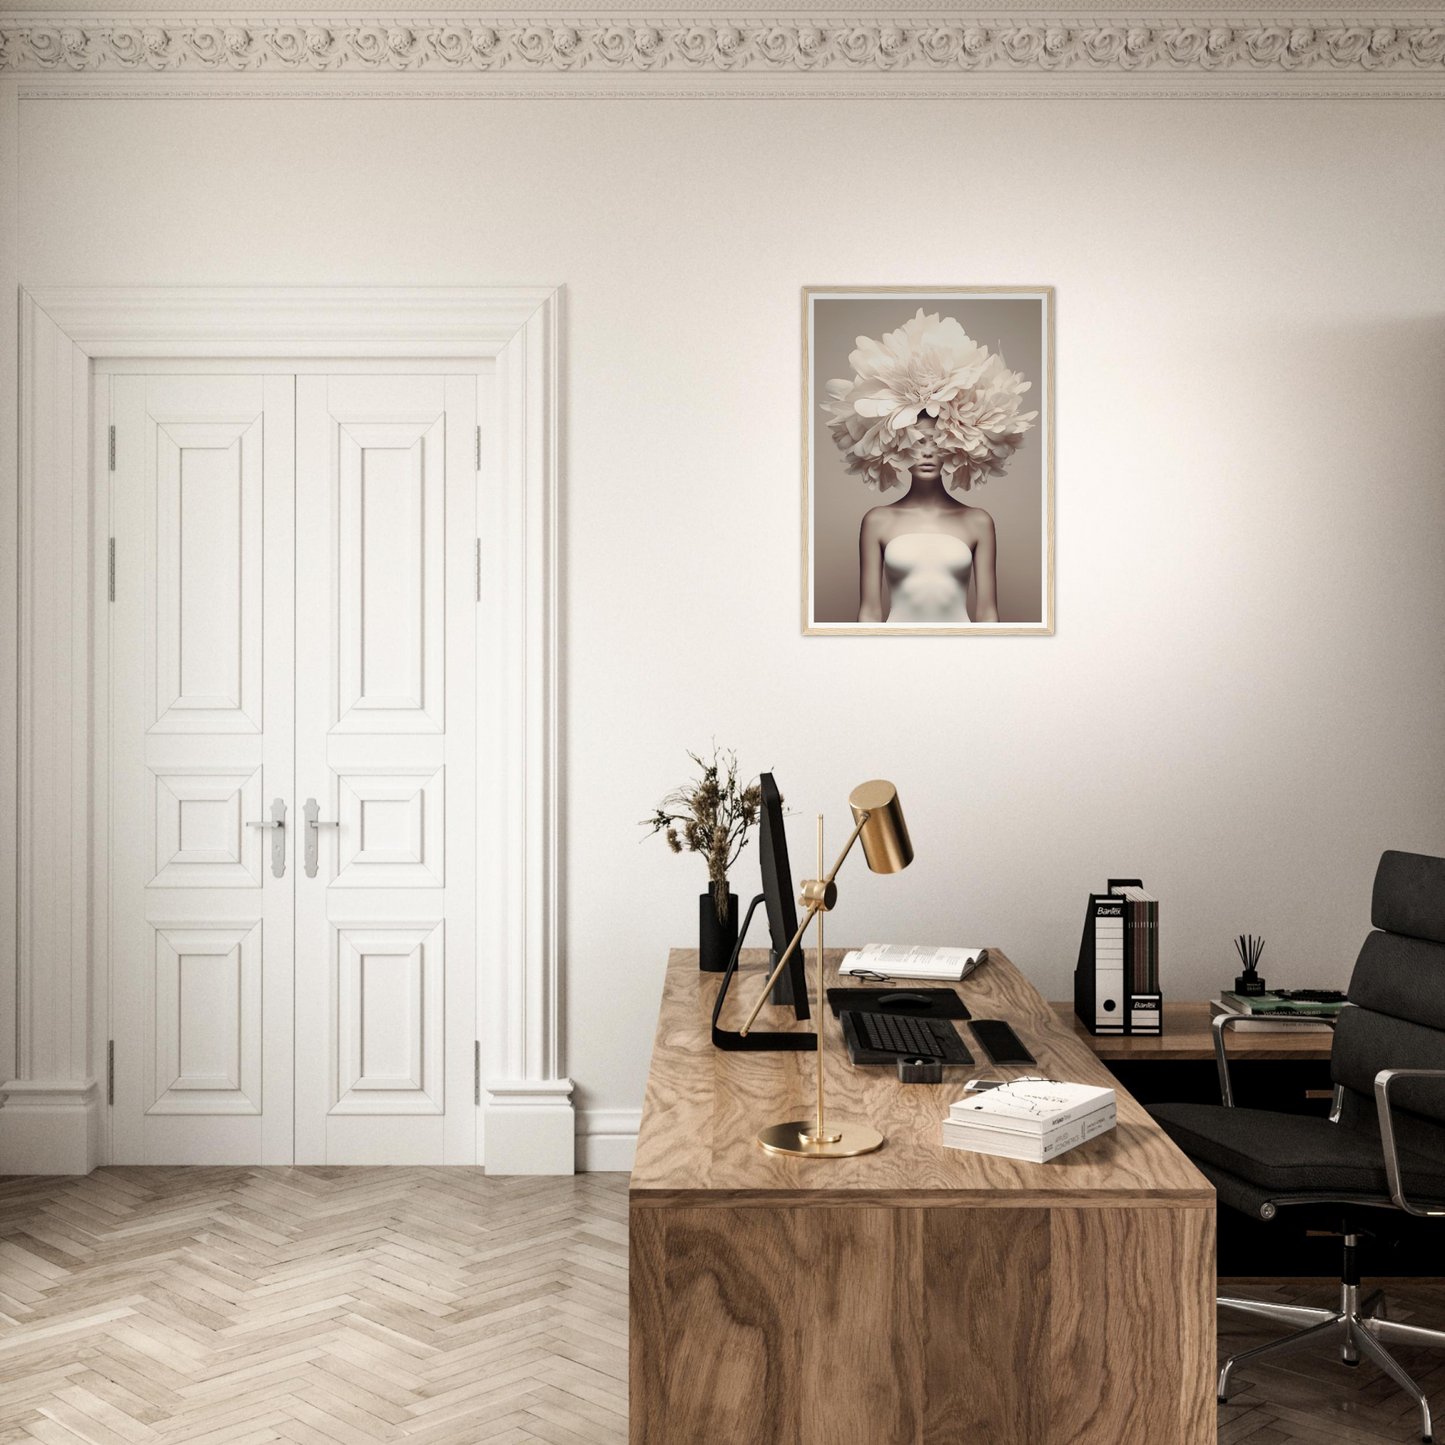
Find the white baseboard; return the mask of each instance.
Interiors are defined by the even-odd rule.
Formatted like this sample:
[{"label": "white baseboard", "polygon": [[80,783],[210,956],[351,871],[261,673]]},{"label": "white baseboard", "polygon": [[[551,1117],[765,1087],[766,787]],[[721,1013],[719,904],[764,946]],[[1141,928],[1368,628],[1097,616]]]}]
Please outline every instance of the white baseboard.
[{"label": "white baseboard", "polygon": [[576,1168],[584,1172],[628,1172],[632,1169],[641,1116],[640,1109],[595,1109],[579,1111],[577,1121]]},{"label": "white baseboard", "polygon": [[484,1120],[486,1173],[497,1175],[570,1175],[576,1171],[575,1112],[571,1102],[572,1082],[568,1079],[537,1081],[497,1080],[486,1085],[489,1096]]},{"label": "white baseboard", "polygon": [[[486,1169],[490,1174],[568,1174],[579,1171],[630,1172],[642,1115],[640,1109],[598,1109],[575,1111],[570,1101],[571,1082],[565,1080],[540,1083],[499,1081],[490,1085],[486,1124]],[[99,1088],[95,1080],[53,1082],[16,1080],[0,1086],[0,1175],[57,1175],[90,1173],[99,1161],[101,1112]]]},{"label": "white baseboard", "polygon": [[0,1086],[0,1175],[87,1175],[98,1164],[101,1127],[100,1090],[95,1079],[56,1081],[12,1080]]}]

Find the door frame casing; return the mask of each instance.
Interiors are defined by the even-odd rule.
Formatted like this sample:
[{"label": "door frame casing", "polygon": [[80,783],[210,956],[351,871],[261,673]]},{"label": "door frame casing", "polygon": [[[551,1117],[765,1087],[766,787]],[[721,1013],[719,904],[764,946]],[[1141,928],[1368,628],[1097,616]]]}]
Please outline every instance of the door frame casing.
[{"label": "door frame casing", "polygon": [[82,1173],[107,1160],[109,1130],[102,1128],[109,1003],[107,850],[91,841],[107,837],[108,499],[105,417],[94,403],[93,364],[118,360],[492,360],[493,369],[477,505],[484,550],[478,625],[480,703],[478,723],[477,1030],[486,1107],[478,1111],[478,1156],[496,1173],[568,1173],[575,1157],[572,1085],[562,1072],[558,637],[561,288],[144,288],[21,288],[20,324],[17,587],[0,598],[0,627],[12,609],[18,634],[17,949],[0,961],[0,1170],[16,1173]]}]

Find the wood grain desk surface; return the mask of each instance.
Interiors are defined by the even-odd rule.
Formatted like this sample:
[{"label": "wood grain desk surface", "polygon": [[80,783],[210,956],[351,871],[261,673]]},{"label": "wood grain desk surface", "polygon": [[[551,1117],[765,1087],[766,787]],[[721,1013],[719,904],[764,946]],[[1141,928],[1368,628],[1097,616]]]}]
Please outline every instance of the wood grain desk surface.
[{"label": "wood grain desk surface", "polygon": [[[1185,1001],[1163,1003],[1163,1035],[1156,1037],[1092,1036],[1076,1017],[1072,1002],[1055,1002],[1052,1006],[1064,1023],[1099,1059],[1119,1061],[1212,1061],[1215,1055],[1209,1002]],[[1230,1060],[1310,1061],[1329,1060],[1333,1034],[1300,1029],[1276,1032],[1255,1032],[1238,1028],[1229,1031],[1226,1041]]]},{"label": "wood grain desk surface", "polygon": [[[1012,1207],[1108,1205],[1214,1206],[1213,1188],[1001,951],[958,988],[974,1018],[1005,1018],[1038,1060],[1037,1068],[1003,1069],[988,1065],[966,1024],[959,1029],[979,1065],[950,1071],[942,1085],[906,1085],[886,1068],[855,1068],[849,1060],[838,1022],[828,1009],[823,1042],[827,1107],[839,1117],[872,1123],[888,1141],[878,1153],[847,1160],[797,1159],[765,1153],[754,1140],[765,1124],[811,1116],[814,1097],[814,1053],[730,1053],[714,1049],[710,1034],[711,1012],[722,975],[700,973],[695,949],[670,952],[631,1185],[632,1206],[688,1204],[960,1204]],[[1027,1073],[1116,1088],[1118,1098],[1117,1128],[1044,1165],[943,1148],[940,1123],[970,1077],[1013,1077]],[[738,1029],[766,979],[766,951],[745,949],[720,1023]],[[787,1010],[766,1007],[757,1027],[812,1032]],[[827,949],[825,987],[855,983],[836,977],[844,949]],[[815,954],[807,950],[810,994],[815,973]]]}]

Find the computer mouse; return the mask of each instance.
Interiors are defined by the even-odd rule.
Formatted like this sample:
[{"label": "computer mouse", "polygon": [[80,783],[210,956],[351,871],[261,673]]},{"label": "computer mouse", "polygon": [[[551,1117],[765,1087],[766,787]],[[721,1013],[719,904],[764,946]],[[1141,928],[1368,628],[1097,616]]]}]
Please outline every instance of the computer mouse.
[{"label": "computer mouse", "polygon": [[878,1008],[883,1009],[913,1008],[922,1005],[930,1008],[933,1002],[928,995],[916,992],[900,991],[890,991],[878,999]]}]

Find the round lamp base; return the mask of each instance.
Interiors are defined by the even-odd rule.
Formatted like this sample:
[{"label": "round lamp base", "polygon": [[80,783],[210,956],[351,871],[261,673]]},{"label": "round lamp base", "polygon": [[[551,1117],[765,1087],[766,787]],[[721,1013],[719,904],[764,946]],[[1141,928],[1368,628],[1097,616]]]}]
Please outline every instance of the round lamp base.
[{"label": "round lamp base", "polygon": [[826,1126],[829,1134],[838,1137],[815,1141],[811,1136],[817,1121],[809,1119],[785,1122],[769,1126],[757,1135],[757,1143],[768,1153],[814,1158],[841,1158],[854,1157],[873,1152],[882,1147],[885,1138],[878,1131],[867,1125],[829,1120]]}]

